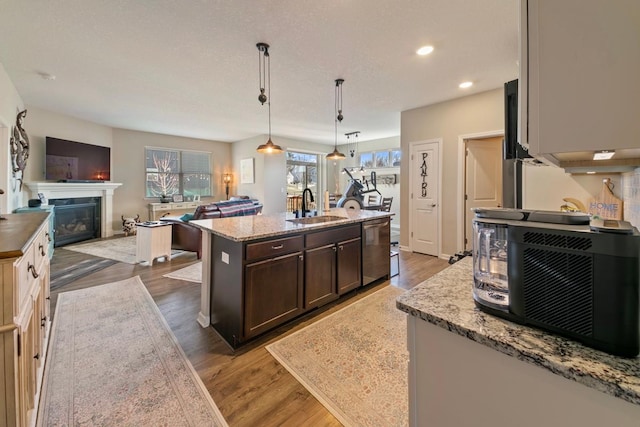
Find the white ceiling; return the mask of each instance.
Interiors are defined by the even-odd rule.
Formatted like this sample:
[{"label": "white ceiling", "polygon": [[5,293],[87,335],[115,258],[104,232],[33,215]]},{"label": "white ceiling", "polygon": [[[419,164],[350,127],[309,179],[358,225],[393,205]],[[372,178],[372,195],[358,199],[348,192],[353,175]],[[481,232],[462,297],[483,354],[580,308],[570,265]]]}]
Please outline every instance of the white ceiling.
[{"label": "white ceiling", "polygon": [[[267,133],[267,107],[259,104],[257,41],[270,43],[272,130],[276,144],[277,136],[330,144],[334,143],[334,79],[344,77],[343,94],[344,119],[338,129],[338,142],[345,142],[344,132],[361,131],[360,142],[400,135],[400,111],[501,87],[504,82],[517,78],[518,24],[517,0],[89,0],[26,1],[0,0],[0,60],[25,103],[107,126],[229,142]],[[426,43],[435,46],[435,51],[427,57],[417,57],[415,50]],[[472,89],[462,90],[457,85],[466,79],[474,82]],[[42,79],[42,72],[57,76],[53,81]]]}]

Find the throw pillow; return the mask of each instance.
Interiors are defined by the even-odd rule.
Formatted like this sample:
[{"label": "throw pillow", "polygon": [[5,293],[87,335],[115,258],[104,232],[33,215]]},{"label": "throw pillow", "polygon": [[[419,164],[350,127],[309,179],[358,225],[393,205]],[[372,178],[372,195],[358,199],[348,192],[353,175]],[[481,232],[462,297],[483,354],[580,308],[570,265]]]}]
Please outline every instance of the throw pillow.
[{"label": "throw pillow", "polygon": [[180,217],[180,218],[182,221],[187,222],[193,219],[194,217],[194,215],[189,213],[187,213]]}]

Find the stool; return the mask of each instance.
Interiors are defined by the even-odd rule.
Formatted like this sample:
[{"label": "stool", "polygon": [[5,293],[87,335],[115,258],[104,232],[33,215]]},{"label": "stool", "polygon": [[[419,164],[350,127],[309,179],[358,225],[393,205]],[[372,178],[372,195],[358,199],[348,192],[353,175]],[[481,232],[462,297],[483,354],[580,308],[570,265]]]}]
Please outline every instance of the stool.
[{"label": "stool", "polygon": [[[399,252],[397,251],[392,251],[394,250],[390,251],[390,258],[392,261],[395,257],[396,265],[395,274],[393,273],[393,269],[391,269],[390,276],[390,278],[399,275]],[[391,263],[391,268],[393,265],[393,263]]]}]

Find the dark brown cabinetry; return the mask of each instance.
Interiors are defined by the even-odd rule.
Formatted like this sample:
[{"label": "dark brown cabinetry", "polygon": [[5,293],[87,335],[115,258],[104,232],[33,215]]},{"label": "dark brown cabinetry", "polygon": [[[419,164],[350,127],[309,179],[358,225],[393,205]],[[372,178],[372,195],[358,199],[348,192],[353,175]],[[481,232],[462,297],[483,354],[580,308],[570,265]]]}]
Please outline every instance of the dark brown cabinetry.
[{"label": "dark brown cabinetry", "polygon": [[341,295],[360,286],[362,282],[361,267],[362,269],[361,254],[361,239],[358,238],[338,243],[337,248],[337,276],[338,294]]},{"label": "dark brown cabinetry", "polygon": [[336,270],[336,254],[337,248],[335,244],[331,244],[317,248],[311,249],[305,251],[305,289],[304,308],[318,307],[326,303],[338,298],[336,283],[337,279]]},{"label": "dark brown cabinetry", "polygon": [[226,341],[234,347],[307,311],[321,306],[362,285],[362,260],[361,227],[358,223],[268,240],[244,242],[236,242],[214,234],[212,241],[211,325]]},{"label": "dark brown cabinetry", "polygon": [[249,264],[245,268],[245,312],[244,327],[245,337],[249,338],[259,334],[300,314],[303,308],[302,302],[303,294],[303,257],[300,251],[295,253]]},{"label": "dark brown cabinetry", "polygon": [[361,285],[361,253],[360,242],[361,228],[359,224],[314,233],[310,233],[305,236],[305,308],[318,307],[336,298],[340,295]]}]

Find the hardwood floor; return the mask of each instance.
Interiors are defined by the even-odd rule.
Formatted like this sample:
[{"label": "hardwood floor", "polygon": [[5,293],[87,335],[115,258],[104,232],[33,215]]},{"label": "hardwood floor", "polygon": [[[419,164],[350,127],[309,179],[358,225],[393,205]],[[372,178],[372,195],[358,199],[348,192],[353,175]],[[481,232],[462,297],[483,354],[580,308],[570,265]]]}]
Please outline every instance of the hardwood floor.
[{"label": "hardwood floor", "polygon": [[[264,335],[240,348],[234,352],[211,328],[202,328],[195,320],[200,308],[200,284],[162,277],[165,273],[182,268],[197,261],[195,253],[184,253],[167,262],[159,262],[152,266],[118,263],[57,289],[51,293],[52,312],[54,314],[58,293],[99,285],[139,275],[145,284],[180,344],[230,426],[338,426],[342,424],[267,352],[265,346],[328,315],[389,284],[405,289],[410,289],[448,266],[446,261],[429,256],[400,251],[400,274],[389,281],[383,281],[352,292],[339,300],[303,316]],[[51,265],[52,272],[62,269],[92,256],[57,248],[54,253]]]}]

